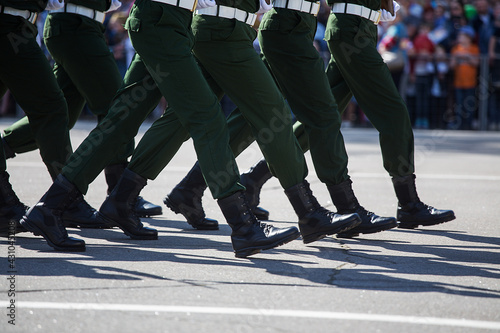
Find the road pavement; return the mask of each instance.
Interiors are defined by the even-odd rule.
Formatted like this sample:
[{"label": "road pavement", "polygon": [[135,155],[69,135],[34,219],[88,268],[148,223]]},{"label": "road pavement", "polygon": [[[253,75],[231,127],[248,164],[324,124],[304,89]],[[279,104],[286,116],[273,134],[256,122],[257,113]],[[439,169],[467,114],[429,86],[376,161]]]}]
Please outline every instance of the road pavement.
[{"label": "road pavement", "polygon": [[[207,191],[203,200],[207,216],[220,220],[220,231],[200,231],[192,229],[180,215],[176,215],[163,205],[163,215],[142,220],[159,231],[159,239],[155,241],[131,240],[118,229],[102,230],[69,229],[69,234],[86,240],[87,251],[82,253],[63,253],[55,251],[41,238],[28,233],[19,234],[11,248],[6,239],[0,239],[0,252],[2,257],[0,291],[0,332],[375,332],[500,332],[500,132],[415,131],[417,183],[420,198],[426,203],[439,208],[454,209],[457,219],[449,223],[413,230],[397,229],[350,239],[331,237],[306,245],[299,240],[245,259],[235,259],[230,242],[230,231],[216,203]],[[395,215],[397,204],[391,182],[383,168],[377,133],[374,129],[344,129],[353,186],[361,204],[380,215]],[[37,151],[20,155],[7,162],[13,188],[24,203],[34,205],[52,183]],[[189,140],[155,181],[150,181],[142,193],[146,199],[161,205],[164,196],[181,180],[196,159],[192,144]],[[260,204],[271,212],[272,223],[277,226],[296,226],[296,217],[277,180],[273,178],[263,187]],[[309,154],[307,154],[311,187],[321,203],[329,209],[334,209],[325,186],[316,177]],[[92,185],[86,198],[97,210],[105,197],[105,179],[101,174]],[[262,157],[255,144],[237,159],[242,172]],[[75,148],[95,123],[80,121],[71,133]],[[14,267],[9,266],[8,254],[15,255]],[[5,120],[0,123],[2,130],[13,121]]]}]

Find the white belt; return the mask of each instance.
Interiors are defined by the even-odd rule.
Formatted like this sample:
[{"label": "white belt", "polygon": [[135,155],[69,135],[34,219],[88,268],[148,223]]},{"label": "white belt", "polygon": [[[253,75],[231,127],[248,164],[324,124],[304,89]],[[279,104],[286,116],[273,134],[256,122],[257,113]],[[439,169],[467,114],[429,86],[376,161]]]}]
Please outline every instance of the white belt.
[{"label": "white belt", "polygon": [[32,12],[28,10],[21,10],[9,7],[0,6],[0,13],[6,14],[14,16],[18,16],[22,17],[30,22],[30,23],[34,24],[36,21],[38,14],[37,12]]},{"label": "white belt", "polygon": [[332,13],[342,13],[355,15],[360,16],[367,19],[371,21],[375,24],[379,23],[381,15],[381,11],[379,10],[377,11],[363,6],[350,3],[335,3],[332,7]]},{"label": "white belt", "polygon": [[311,14],[317,17],[320,7],[320,1],[313,2],[302,0],[274,0],[273,7],[290,9]]},{"label": "white belt", "polygon": [[195,14],[202,15],[214,16],[219,17],[230,19],[235,19],[247,24],[253,26],[256,20],[257,16],[256,14],[250,13],[236,8],[219,5],[216,6],[203,8],[195,11]]},{"label": "white belt", "polygon": [[106,13],[102,12],[82,6],[73,4],[72,3],[68,3],[62,8],[54,10],[50,10],[49,13],[69,13],[78,14],[84,16],[102,23],[104,22],[105,14]]},{"label": "white belt", "polygon": [[174,6],[186,9],[192,11],[194,11],[197,5],[198,0],[152,0],[154,1]]}]

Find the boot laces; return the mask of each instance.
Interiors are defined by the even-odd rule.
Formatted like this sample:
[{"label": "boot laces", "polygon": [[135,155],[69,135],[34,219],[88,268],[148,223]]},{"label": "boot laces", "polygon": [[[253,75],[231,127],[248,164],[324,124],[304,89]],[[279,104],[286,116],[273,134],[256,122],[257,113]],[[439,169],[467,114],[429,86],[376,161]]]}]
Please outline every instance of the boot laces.
[{"label": "boot laces", "polygon": [[250,219],[256,223],[261,223],[254,214],[246,197],[245,192],[242,192],[240,196],[240,198],[243,201],[242,206],[245,208],[242,214],[244,215],[242,216],[246,216],[248,215]]},{"label": "boot laces", "polygon": [[128,206],[129,212],[132,218],[140,221],[140,219],[137,213],[136,208],[137,203],[139,199],[139,196],[136,196],[135,199],[131,200],[130,201]]},{"label": "boot laces", "polygon": [[354,212],[357,213],[361,213],[358,215],[365,215],[369,217],[371,217],[375,215],[375,213],[370,211],[369,211],[362,206],[360,205],[356,211]]},{"label": "boot laces", "polygon": [[312,211],[328,211],[323,207],[322,207],[313,195],[312,190],[309,188],[304,186],[305,191],[307,200],[306,205],[312,208]]},{"label": "boot laces", "polygon": [[273,226],[263,222],[259,222],[260,225],[259,226],[266,235],[267,235],[272,231],[274,227]]},{"label": "boot laces", "polygon": [[92,214],[97,211],[84,199],[83,195],[77,197],[74,203],[75,207],[77,205],[81,205],[80,208],[84,208],[85,211],[89,211],[90,214],[88,215],[92,215]]},{"label": "boot laces", "polygon": [[64,238],[68,238],[68,234],[63,222],[61,218],[62,214],[62,211],[61,214],[57,215],[57,221],[56,223],[58,228],[61,232],[64,237]]}]

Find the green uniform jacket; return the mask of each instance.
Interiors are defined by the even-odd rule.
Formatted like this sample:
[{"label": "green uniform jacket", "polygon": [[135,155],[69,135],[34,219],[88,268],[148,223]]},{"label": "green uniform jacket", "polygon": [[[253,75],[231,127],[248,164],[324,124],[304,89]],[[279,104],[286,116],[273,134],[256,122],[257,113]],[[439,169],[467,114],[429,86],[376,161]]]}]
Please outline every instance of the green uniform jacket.
[{"label": "green uniform jacket", "polygon": [[32,12],[41,12],[45,10],[47,4],[47,0],[22,0],[24,1],[18,0],[0,0],[0,6],[10,7],[13,8],[21,10],[28,10]]}]

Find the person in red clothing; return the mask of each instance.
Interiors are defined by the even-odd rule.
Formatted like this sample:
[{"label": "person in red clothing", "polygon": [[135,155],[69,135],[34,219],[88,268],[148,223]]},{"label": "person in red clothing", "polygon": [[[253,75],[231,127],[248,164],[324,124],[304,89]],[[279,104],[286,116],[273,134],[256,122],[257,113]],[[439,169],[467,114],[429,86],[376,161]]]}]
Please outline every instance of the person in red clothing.
[{"label": "person in red clothing", "polygon": [[434,67],[432,61],[435,48],[433,42],[429,39],[428,35],[431,30],[430,24],[425,22],[419,27],[419,31],[413,42],[413,49],[411,53],[410,63],[411,67],[410,78],[414,83],[416,92],[415,115],[415,120],[414,127],[418,129],[428,129],[429,127],[431,87],[434,71]]},{"label": "person in red clothing", "polygon": [[473,44],[473,40],[475,36],[473,28],[469,26],[465,26],[459,32],[457,39],[457,45],[452,48],[451,55],[450,66],[454,71],[454,75],[455,107],[455,119],[454,128],[467,129],[472,129],[472,121],[477,104],[475,94],[475,88],[477,84],[477,69],[479,62],[479,49],[477,45]]}]

